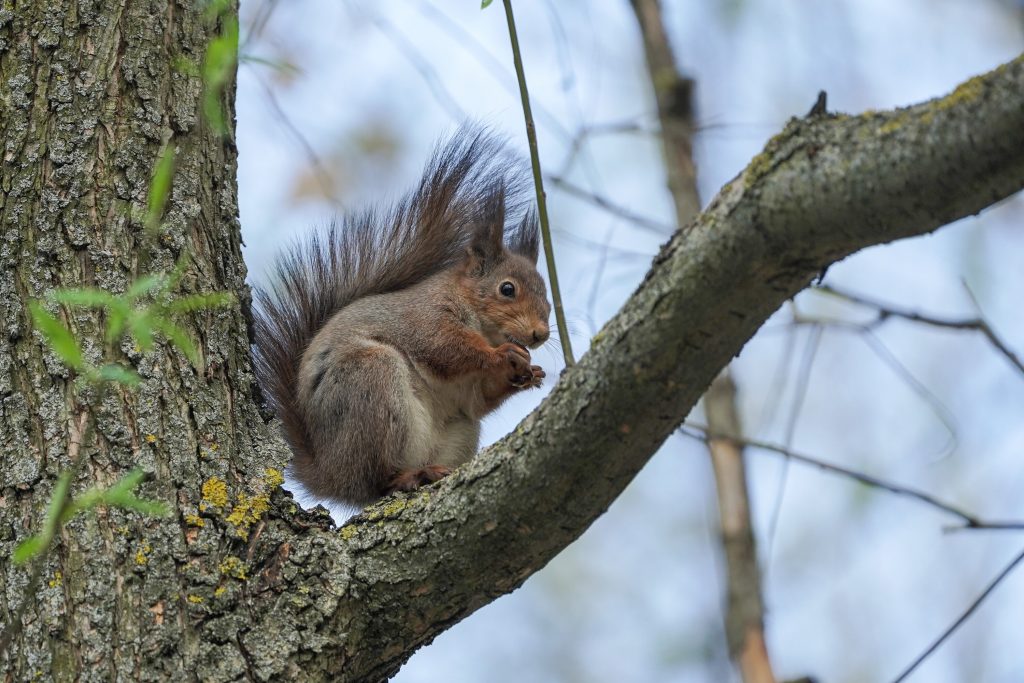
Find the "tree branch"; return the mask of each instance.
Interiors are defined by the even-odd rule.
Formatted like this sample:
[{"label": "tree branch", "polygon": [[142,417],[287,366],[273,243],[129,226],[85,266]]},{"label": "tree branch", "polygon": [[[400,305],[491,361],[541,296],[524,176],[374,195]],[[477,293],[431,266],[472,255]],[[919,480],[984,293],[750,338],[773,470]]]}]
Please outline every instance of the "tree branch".
[{"label": "tree branch", "polygon": [[305,580],[317,580],[323,597],[314,609],[295,613],[276,609],[256,612],[254,630],[282,627],[283,617],[311,636],[274,655],[298,663],[314,655],[351,680],[374,680],[392,674],[418,647],[486,603],[518,586],[585,530],[606,509],[687,414],[715,376],[780,304],[804,287],[827,265],[867,246],[925,233],[987,207],[1024,187],[1024,57],[969,81],[945,97],[891,112],[793,119],[687,229],[674,233],[636,293],[596,337],[576,366],[565,371],[549,397],[510,435],[439,484],[410,496],[385,499],[334,533],[308,528],[311,539],[298,570]]}]

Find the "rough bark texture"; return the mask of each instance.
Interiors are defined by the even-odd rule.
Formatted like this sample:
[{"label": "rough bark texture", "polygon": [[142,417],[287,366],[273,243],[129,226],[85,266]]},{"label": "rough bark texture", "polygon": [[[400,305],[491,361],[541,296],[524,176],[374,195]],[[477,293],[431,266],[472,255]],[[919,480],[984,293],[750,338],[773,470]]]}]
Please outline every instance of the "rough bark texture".
[{"label": "rough bark texture", "polygon": [[[181,63],[198,63],[212,32],[191,2],[84,0],[68,7],[36,0],[19,2],[16,14],[8,0],[0,8],[0,101],[4,142],[0,308],[5,335],[0,352],[0,570],[3,574],[0,618],[29,598],[24,631],[0,666],[8,679],[105,680],[375,680],[393,673],[417,647],[485,603],[513,589],[586,528],[614,499],[687,412],[712,379],[774,309],[829,263],[867,245],[925,232],[1007,196],[1024,185],[1024,63],[1020,60],[966,84],[949,97],[898,112],[792,122],[687,231],[675,234],[630,302],[598,335],[590,352],[562,378],[549,399],[502,442],[438,486],[415,495],[384,500],[338,531],[321,515],[303,513],[277,486],[284,450],[256,410],[249,360],[234,178],[235,150],[205,129],[198,117],[199,80]],[[23,302],[56,286],[89,283],[121,292],[140,273],[169,268],[183,251],[193,256],[184,291],[228,290],[240,293],[238,307],[194,316],[189,330],[204,352],[201,373],[169,347],[144,355],[125,344],[120,351],[145,379],[139,392],[110,394],[82,448],[88,463],[76,487],[112,482],[136,464],[155,473],[144,493],[172,504],[173,516],[154,520],[112,509],[74,519],[63,531],[39,595],[24,596],[25,571],[7,562],[14,544],[37,527],[57,473],[67,467],[68,424],[76,409],[71,377],[30,329]],[[157,246],[140,252],[141,220],[156,153],[166,139],[179,151],[166,225]],[[99,319],[76,311],[69,321],[92,354],[99,353]],[[88,402],[89,389],[78,386],[77,401]]]}]

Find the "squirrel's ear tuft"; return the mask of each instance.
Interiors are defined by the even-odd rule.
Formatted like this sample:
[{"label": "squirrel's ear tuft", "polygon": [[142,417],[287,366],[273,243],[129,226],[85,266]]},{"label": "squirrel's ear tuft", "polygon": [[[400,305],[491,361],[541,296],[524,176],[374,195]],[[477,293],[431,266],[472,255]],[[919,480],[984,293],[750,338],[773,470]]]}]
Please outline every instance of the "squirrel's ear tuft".
[{"label": "squirrel's ear tuft", "polygon": [[474,271],[484,273],[504,259],[504,248],[503,244],[505,215],[505,183],[497,182],[485,190],[480,202],[469,246],[469,259],[473,261]]},{"label": "squirrel's ear tuft", "polygon": [[468,259],[471,264],[471,271],[481,275],[487,272],[504,259],[503,234],[503,222],[494,221],[479,224],[474,231],[468,250]]},{"label": "squirrel's ear tuft", "polygon": [[536,264],[539,256],[539,247],[540,239],[538,213],[532,208],[526,211],[521,221],[510,234],[508,242],[510,250],[529,259],[532,263]]}]

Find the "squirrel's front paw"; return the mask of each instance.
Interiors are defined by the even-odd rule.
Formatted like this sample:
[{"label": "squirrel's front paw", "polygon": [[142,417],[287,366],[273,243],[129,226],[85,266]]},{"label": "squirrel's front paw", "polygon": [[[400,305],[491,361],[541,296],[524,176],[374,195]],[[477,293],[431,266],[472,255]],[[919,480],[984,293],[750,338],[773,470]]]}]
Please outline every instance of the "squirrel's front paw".
[{"label": "squirrel's front paw", "polygon": [[518,344],[506,343],[498,347],[496,351],[510,384],[514,386],[519,387],[531,385],[534,376],[533,367],[530,363],[531,359],[528,350]]},{"label": "squirrel's front paw", "polygon": [[514,383],[512,384],[518,388],[533,388],[540,387],[546,374],[545,372],[540,366],[532,365],[530,367],[531,375],[527,380],[521,383]]}]

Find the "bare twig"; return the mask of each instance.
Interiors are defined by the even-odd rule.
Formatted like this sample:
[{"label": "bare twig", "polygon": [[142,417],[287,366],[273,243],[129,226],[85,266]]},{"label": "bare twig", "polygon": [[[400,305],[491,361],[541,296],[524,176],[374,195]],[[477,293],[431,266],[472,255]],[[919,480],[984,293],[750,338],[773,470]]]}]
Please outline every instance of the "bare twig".
[{"label": "bare twig", "polygon": [[[935,327],[981,332],[998,352],[1002,355],[1020,372],[1024,375],[1024,361],[1002,341],[983,317],[965,318],[943,318],[924,314],[877,301],[830,286],[823,285],[816,288],[817,291],[839,297],[852,303],[874,309],[878,316],[869,326],[877,326],[892,318],[899,318]],[[977,301],[968,288],[968,293],[977,310]]]},{"label": "bare twig", "polygon": [[535,128],[530,103],[520,49],[517,36],[511,0],[503,0],[524,115],[536,193],[541,230],[557,326],[561,337],[563,354],[567,368],[575,364],[570,337],[565,320],[552,245]]},{"label": "bare twig", "polygon": [[[509,71],[473,33],[465,29],[445,13],[436,7],[434,3],[421,0],[417,6],[422,14],[450,36],[451,44],[473,54],[482,66],[486,67],[497,84],[514,95],[518,92],[517,87],[509,82]],[[563,126],[558,117],[549,111],[540,103],[534,103],[538,120],[562,139],[568,140],[571,136],[568,130]]]},{"label": "bare twig", "polygon": [[[820,345],[823,330],[821,326],[812,326],[803,354],[797,376],[795,392],[791,414],[787,422],[783,445],[787,451],[792,448],[797,423],[801,413],[809,385],[813,363]],[[768,527],[768,557],[771,557],[788,480],[789,460],[785,460],[779,476],[779,484]]]},{"label": "bare twig", "polygon": [[[869,486],[886,490],[897,495],[911,498],[959,518],[965,525],[961,528],[1003,530],[1013,530],[1024,529],[1024,521],[993,521],[985,520],[958,507],[940,500],[931,494],[909,487],[897,484],[842,466],[834,464],[784,448],[783,446],[762,441],[745,438],[738,440],[745,446],[778,454],[794,461],[847,477]],[[718,435],[711,432],[709,427],[687,421],[679,431],[684,435],[704,442]],[[687,431],[687,428],[698,432]]]},{"label": "bare twig", "polygon": [[588,191],[559,176],[549,174],[545,177],[554,186],[572,196],[588,202],[607,212],[612,215],[622,218],[639,227],[655,234],[664,239],[671,234],[673,228],[668,225],[640,215],[610,201],[602,196]]},{"label": "bare twig", "polygon": [[445,86],[437,71],[396,27],[379,14],[373,13],[369,19],[385,37],[389,39],[402,55],[420,75],[430,91],[436,102],[460,123],[467,118],[467,114],[457,102]]},{"label": "bare twig", "polygon": [[296,127],[279,103],[272,89],[258,73],[253,69],[253,75],[262,88],[269,104],[278,121],[293,137],[310,164],[325,196],[332,204],[339,204],[332,178],[319,156],[300,130]]},{"label": "bare twig", "polygon": [[1024,558],[1024,550],[1022,550],[993,580],[985,589],[968,607],[953,624],[948,627],[945,631],[900,674],[894,679],[893,683],[900,683],[910,676],[917,667],[923,662],[966,621],[988,596],[1014,569]]},{"label": "bare twig", "polygon": [[944,455],[952,451],[958,441],[954,416],[937,395],[933,392],[911,372],[874,332],[873,325],[836,319],[829,319],[816,317],[810,318],[794,312],[793,320],[787,325],[820,327],[824,326],[845,332],[858,334],[869,350],[926,403],[946,430],[948,437],[940,452]]}]

